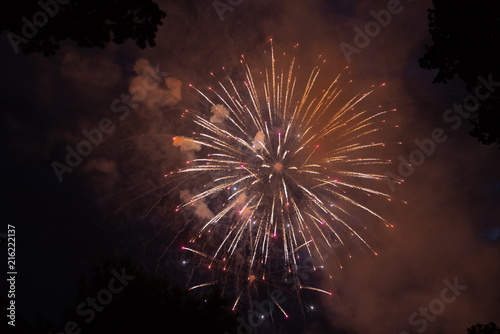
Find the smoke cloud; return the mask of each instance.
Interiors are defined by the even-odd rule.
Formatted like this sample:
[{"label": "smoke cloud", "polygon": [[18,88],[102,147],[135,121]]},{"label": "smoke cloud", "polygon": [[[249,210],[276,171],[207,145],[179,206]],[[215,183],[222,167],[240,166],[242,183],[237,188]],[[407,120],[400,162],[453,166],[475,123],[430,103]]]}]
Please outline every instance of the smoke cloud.
[{"label": "smoke cloud", "polygon": [[175,147],[179,147],[180,151],[186,153],[186,154],[191,161],[194,157],[194,152],[202,150],[201,149],[201,145],[195,142],[191,139],[186,137],[181,136],[177,136],[173,138],[173,144]]},{"label": "smoke cloud", "polygon": [[181,93],[182,81],[172,77],[167,77],[168,73],[164,72],[160,72],[159,66],[153,67],[147,59],[139,58],[134,65],[134,70],[138,75],[132,78],[130,82],[129,92],[134,95],[134,99],[140,101],[143,105],[149,109],[156,109],[175,105],[181,101]]},{"label": "smoke cloud", "polygon": [[[194,209],[194,213],[197,218],[201,220],[208,220],[213,219],[214,215],[203,200],[199,200],[194,202],[189,206]],[[180,190],[179,193],[181,200],[182,200],[186,203],[187,203],[192,200],[192,195],[189,190]]]},{"label": "smoke cloud", "polygon": [[253,147],[254,147],[258,150],[259,150],[263,149],[263,145],[260,143],[264,143],[264,141],[265,137],[263,132],[262,131],[258,131],[254,138],[253,142],[252,143]]},{"label": "smoke cloud", "polygon": [[210,109],[210,111],[212,115],[209,121],[215,124],[222,124],[225,119],[229,116],[229,110],[224,106],[220,104],[217,104]]}]

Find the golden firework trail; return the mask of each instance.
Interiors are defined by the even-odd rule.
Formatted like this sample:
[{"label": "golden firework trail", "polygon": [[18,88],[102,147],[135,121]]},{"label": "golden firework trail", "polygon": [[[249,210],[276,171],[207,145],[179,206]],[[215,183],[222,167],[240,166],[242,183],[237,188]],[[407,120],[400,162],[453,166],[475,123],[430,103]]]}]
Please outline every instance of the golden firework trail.
[{"label": "golden firework trail", "polygon": [[[380,106],[372,110],[356,108],[375,88],[347,99],[342,94],[349,82],[342,84],[341,73],[328,86],[313,97],[323,61],[321,56],[309,75],[304,87],[300,89],[295,56],[278,66],[271,40],[270,65],[256,76],[242,55],[241,63],[245,75],[242,90],[231,78],[224,69],[225,77],[222,81],[216,78],[219,89],[208,87],[209,93],[205,93],[191,85],[223,118],[211,121],[204,115],[188,110],[182,115],[191,119],[201,130],[187,140],[201,147],[203,156],[189,161],[187,166],[174,172],[198,179],[211,178],[201,192],[195,194],[183,204],[178,206],[177,210],[203,202],[218,207],[211,218],[206,218],[190,242],[194,242],[206,234],[216,230],[222,235],[209,254],[192,248],[183,248],[209,259],[211,265],[215,261],[225,269],[235,261],[235,253],[244,253],[248,258],[250,271],[259,272],[259,279],[266,280],[266,265],[279,255],[286,271],[296,273],[299,269],[299,250],[323,263],[324,249],[320,251],[319,242],[333,248],[333,243],[344,245],[343,238],[348,237],[360,240],[369,250],[378,255],[350,222],[356,210],[361,210],[390,226],[380,215],[359,201],[360,195],[375,195],[391,200],[391,195],[374,188],[385,181],[385,176],[369,170],[375,165],[391,163],[373,153],[374,149],[385,146],[383,142],[377,141],[377,133],[384,128],[385,116],[390,110],[383,110]],[[313,290],[332,295],[329,291],[301,285],[305,289]],[[193,287],[207,286],[212,282]],[[234,305],[238,304],[241,292]]]}]

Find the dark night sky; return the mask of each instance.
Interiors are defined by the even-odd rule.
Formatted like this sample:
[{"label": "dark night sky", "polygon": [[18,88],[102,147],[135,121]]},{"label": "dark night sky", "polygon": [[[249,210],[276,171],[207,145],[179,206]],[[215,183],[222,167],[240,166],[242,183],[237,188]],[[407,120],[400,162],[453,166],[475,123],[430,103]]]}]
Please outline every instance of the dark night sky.
[{"label": "dark night sky", "polygon": [[[172,145],[172,136],[189,131],[189,125],[179,117],[185,106],[194,104],[198,97],[187,85],[205,87],[212,83],[210,73],[223,67],[239,70],[239,56],[256,57],[268,48],[268,39],[272,36],[278,49],[284,50],[299,42],[300,64],[308,69],[320,53],[328,60],[323,76],[334,76],[348,64],[340,48],[342,42],[353,44],[355,30],[373,19],[369,12],[387,8],[388,1],[288,1],[286,5],[281,2],[244,0],[220,20],[211,2],[160,1],[160,7],[168,13],[156,37],[157,47],[140,50],[130,41],[120,46],[110,45],[103,49],[80,49],[68,42],[52,57],[14,54],[5,33],[1,36],[0,88],[1,114],[2,234],[7,223],[15,225],[18,268],[18,314],[34,325],[38,313],[56,323],[62,322],[62,310],[76,293],[76,284],[81,274],[104,255],[123,256],[131,254],[146,265],[154,267],[164,245],[172,241],[175,230],[185,225],[173,220],[172,209],[176,204],[165,199],[154,206],[163,193],[156,189],[165,173],[180,166],[187,157]],[[395,225],[394,229],[378,231],[370,240],[377,245],[380,255],[375,258],[362,252],[344,264],[344,269],[335,275],[336,296],[318,299],[318,312],[322,312],[327,324],[314,323],[303,328],[303,333],[321,332],[321,328],[336,328],[367,334],[411,332],[419,328],[408,323],[408,316],[440,296],[446,280],[468,286],[428,327],[425,333],[465,333],[465,329],[479,322],[500,321],[499,217],[500,213],[500,151],[495,147],[483,146],[467,133],[471,127],[466,120],[455,130],[443,120],[443,113],[467,96],[464,84],[456,80],[444,85],[431,84],[436,72],[421,69],[417,62],[430,38],[427,31],[429,1],[403,0],[400,5],[402,9],[359,54],[353,54],[349,65],[353,81],[364,88],[385,82],[387,86],[373,96],[374,103],[397,109],[390,120],[399,125],[393,136],[404,143],[389,149],[394,161],[400,155],[407,158],[417,147],[414,141],[430,137],[434,128],[442,128],[447,138],[393,194],[409,204],[395,201],[380,208],[382,215]],[[114,128],[82,163],[60,183],[50,165],[55,161],[64,162],[66,144],[75,147],[84,137],[81,130],[97,128],[103,118],[111,118]],[[139,106],[122,119],[111,110],[113,101],[128,93],[146,63],[169,75],[165,86],[151,92]],[[168,252],[160,261],[161,271],[167,274],[181,270],[178,259]],[[159,231],[164,231],[152,243],[148,243]],[[1,294],[5,296],[6,287],[3,279]]]}]

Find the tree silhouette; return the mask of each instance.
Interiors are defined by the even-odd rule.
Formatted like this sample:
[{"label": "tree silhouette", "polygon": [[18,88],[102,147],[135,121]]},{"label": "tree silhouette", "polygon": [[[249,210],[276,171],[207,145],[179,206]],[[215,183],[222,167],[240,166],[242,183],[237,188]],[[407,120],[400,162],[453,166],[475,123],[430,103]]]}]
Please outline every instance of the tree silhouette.
[{"label": "tree silhouette", "polygon": [[491,322],[488,324],[477,324],[467,329],[467,334],[500,334],[500,330],[496,325],[495,323]]},{"label": "tree silhouette", "polygon": [[128,39],[134,40],[139,47],[143,49],[148,45],[155,46],[155,39],[158,25],[161,25],[166,13],[160,10],[157,4],[151,0],[112,0],[108,1],[94,0],[20,0],[9,3],[9,10],[0,10],[0,31],[7,30],[7,37],[15,53],[20,51],[26,54],[41,52],[46,56],[53,55],[60,46],[60,42],[68,39],[76,42],[77,46],[90,48],[95,47],[103,48],[107,44],[111,42],[119,44],[123,43]]},{"label": "tree silhouette", "polygon": [[433,44],[425,46],[425,55],[419,59],[420,66],[425,69],[435,69],[439,70],[433,83],[445,83],[457,76],[466,83],[467,90],[473,95],[477,97],[476,87],[485,83],[480,78],[494,81],[493,91],[482,87],[482,95],[487,91],[490,95],[486,98],[480,99],[472,120],[474,127],[471,134],[484,144],[500,143],[500,67],[498,46],[500,42],[500,16],[496,8],[495,2],[466,0],[433,0],[434,9],[429,9],[429,30]]},{"label": "tree silhouette", "polygon": [[[193,291],[188,291],[172,282],[148,274],[137,266],[126,260],[108,261],[96,267],[89,277],[82,277],[75,303],[67,307],[64,316],[64,323],[63,328],[40,321],[39,332],[44,333],[77,332],[80,328],[82,333],[120,333],[124,334],[141,333],[234,333],[237,326],[236,313],[231,311],[227,300],[221,296],[221,292],[215,289],[210,293],[202,295]],[[125,276],[126,285],[121,284],[117,276]],[[115,290],[121,291],[102,292],[102,290]]]}]

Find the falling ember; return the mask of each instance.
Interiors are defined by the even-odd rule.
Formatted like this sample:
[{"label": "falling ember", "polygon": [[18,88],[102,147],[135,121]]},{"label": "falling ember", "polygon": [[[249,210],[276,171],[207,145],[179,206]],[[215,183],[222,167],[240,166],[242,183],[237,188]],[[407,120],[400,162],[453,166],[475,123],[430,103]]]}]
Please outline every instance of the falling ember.
[{"label": "falling ember", "polygon": [[304,286],[300,286],[300,289],[314,290],[315,291],[330,295],[330,297],[333,293],[332,292],[317,288],[313,287]]},{"label": "falling ember", "polygon": [[[224,268],[240,265],[244,262],[253,273],[247,277],[251,284],[257,277],[270,278],[270,262],[283,262],[283,269],[298,275],[300,253],[323,262],[325,244],[334,249],[333,239],[344,245],[343,238],[357,240],[377,255],[359,232],[362,228],[352,222],[357,212],[365,213],[387,225],[384,218],[359,200],[367,195],[374,195],[391,200],[391,195],[377,189],[385,185],[385,176],[377,173],[375,166],[391,162],[377,156],[385,144],[377,140],[377,135],[383,128],[390,128],[383,121],[389,110],[360,108],[360,103],[376,89],[343,98],[345,85],[352,85],[351,81],[346,82],[340,74],[315,97],[313,93],[322,65],[315,66],[302,86],[296,73],[299,68],[293,55],[289,63],[279,65],[274,56],[274,49],[271,42],[271,59],[269,67],[261,72],[259,81],[243,57],[241,61],[245,77],[243,83],[234,82],[224,69],[226,77],[206,93],[191,85],[212,107],[222,106],[229,111],[223,122],[212,122],[205,116],[189,109],[184,115],[202,129],[187,140],[194,145],[200,145],[204,151],[201,158],[190,159],[187,166],[174,173],[186,175],[191,180],[208,176],[213,180],[180,207],[185,208],[194,204],[210,202],[215,211],[213,216],[202,223],[197,234],[201,238],[213,230],[202,252],[185,248],[213,261],[225,262]],[[304,286],[303,288],[332,295],[328,290]],[[248,256],[249,261],[238,262],[235,253]]]},{"label": "falling ember", "polygon": [[209,286],[218,283],[218,281],[212,281],[214,282],[209,282],[194,286],[188,289],[189,291],[203,287]]},{"label": "falling ember", "polygon": [[275,305],[279,308],[282,313],[284,314],[285,318],[286,318],[290,317],[288,315],[275,299],[272,295],[270,296]]}]

